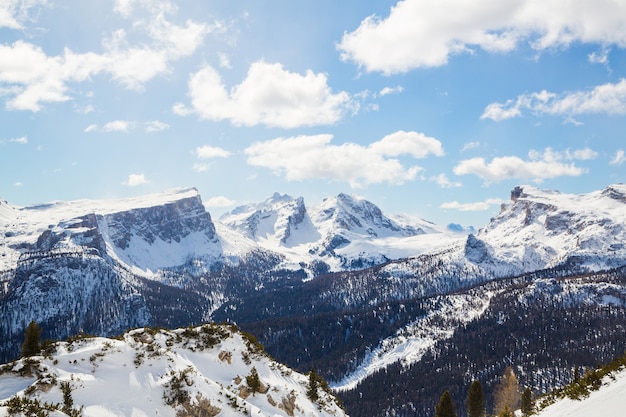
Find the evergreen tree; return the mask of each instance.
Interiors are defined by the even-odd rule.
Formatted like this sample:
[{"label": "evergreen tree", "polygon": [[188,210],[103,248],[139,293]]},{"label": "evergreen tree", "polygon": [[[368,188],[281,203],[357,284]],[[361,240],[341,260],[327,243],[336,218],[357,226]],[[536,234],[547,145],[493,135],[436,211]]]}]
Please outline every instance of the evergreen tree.
[{"label": "evergreen tree", "polygon": [[530,416],[533,411],[534,405],[533,407],[532,394],[531,389],[527,387],[524,391],[521,398],[521,411],[524,417]]},{"label": "evergreen tree", "polygon": [[307,391],[307,396],[311,401],[316,402],[319,398],[318,392],[319,382],[319,377],[313,367],[309,373],[309,383]]},{"label": "evergreen tree", "polygon": [[457,417],[456,409],[452,401],[452,397],[447,389],[441,396],[439,402],[436,407],[435,412],[435,417]]},{"label": "evergreen tree", "polygon": [[472,382],[469,390],[466,404],[468,417],[483,417],[485,414],[485,404],[484,395],[481,383],[477,380]]},{"label": "evergreen tree", "polygon": [[73,408],[73,400],[71,392],[71,384],[67,381],[63,381],[65,382],[61,382],[61,389],[63,396],[63,402],[62,411],[66,414],[70,414]]},{"label": "evergreen tree", "polygon": [[511,367],[509,365],[505,370],[500,383],[494,388],[495,410],[497,415],[500,415],[505,409],[512,410],[516,410],[521,398],[519,384],[517,378]]},{"label": "evergreen tree", "polygon": [[253,367],[251,371],[250,375],[246,376],[246,383],[252,392],[254,396],[256,392],[259,392],[261,388],[261,384],[259,376],[257,371],[255,367]]},{"label": "evergreen tree", "polygon": [[29,357],[37,355],[41,352],[41,344],[40,342],[42,331],[41,327],[34,321],[31,321],[25,330],[25,335],[21,350],[21,357]]}]

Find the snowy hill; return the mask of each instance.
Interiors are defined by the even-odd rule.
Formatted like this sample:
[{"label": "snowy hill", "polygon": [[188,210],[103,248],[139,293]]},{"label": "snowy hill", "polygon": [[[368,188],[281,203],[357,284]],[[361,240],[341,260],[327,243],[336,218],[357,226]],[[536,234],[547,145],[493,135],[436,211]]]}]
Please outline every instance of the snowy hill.
[{"label": "snowy hill", "polygon": [[[82,410],[82,415],[98,417],[129,416],[185,416],[189,415],[206,416],[327,416],[340,417],[345,415],[334,397],[324,389],[322,381],[314,378],[315,401],[310,399],[310,378],[271,360],[253,340],[230,327],[213,325],[204,325],[199,327],[174,330],[140,329],[127,332],[121,339],[85,338],[58,343],[43,356],[20,360],[0,367],[0,416],[10,416],[12,410],[32,411],[36,400],[41,408],[45,403],[57,409],[49,415],[60,416],[71,415],[73,410]],[[253,369],[258,374],[259,385],[255,391],[249,382],[253,377]],[[64,399],[63,390],[69,384],[72,407]]]},{"label": "snowy hill", "polygon": [[599,390],[591,392],[588,397],[583,398],[579,400],[575,400],[568,398],[564,398],[535,414],[536,417],[587,417],[591,416],[614,417],[621,417],[625,414],[624,405],[624,399],[626,395],[626,369],[610,377],[605,377]]}]

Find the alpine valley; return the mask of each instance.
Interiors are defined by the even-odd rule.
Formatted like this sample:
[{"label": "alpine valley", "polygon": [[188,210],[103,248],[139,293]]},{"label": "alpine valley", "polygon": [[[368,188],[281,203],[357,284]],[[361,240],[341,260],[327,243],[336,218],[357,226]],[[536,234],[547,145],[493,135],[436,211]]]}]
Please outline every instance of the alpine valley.
[{"label": "alpine valley", "polygon": [[[198,326],[210,322],[236,323],[239,328],[255,336],[273,358],[304,374],[315,368],[344,403],[346,413],[354,417],[385,416],[432,416],[441,392],[448,389],[461,416],[468,387],[476,378],[484,385],[486,402],[491,408],[494,388],[507,366],[512,367],[520,382],[538,395],[572,381],[576,370],[609,362],[626,351],[626,184],[615,184],[589,194],[573,195],[523,186],[515,187],[498,215],[478,231],[442,227],[420,219],[385,214],[374,203],[344,193],[308,208],[303,199],[277,194],[260,203],[238,207],[217,220],[209,216],[196,189],[178,189],[161,194],[122,200],[57,202],[31,207],[19,207],[0,201],[0,363],[18,357],[26,326],[34,319],[43,329],[43,339],[59,340],[82,333],[106,337],[125,335],[121,340],[88,339],[85,350],[112,348],[122,360],[136,350],[142,335],[160,343],[175,337],[178,331],[128,330]],[[317,409],[306,402],[297,415],[342,415],[340,408]],[[48,369],[63,375],[68,370],[48,364]],[[58,345],[59,355],[71,355],[66,345]],[[276,415],[287,415],[284,409],[275,408]],[[199,373],[213,381],[209,370]],[[240,340],[238,332],[227,336]],[[240,364],[239,374],[249,370]],[[210,398],[215,405],[220,393]]]}]

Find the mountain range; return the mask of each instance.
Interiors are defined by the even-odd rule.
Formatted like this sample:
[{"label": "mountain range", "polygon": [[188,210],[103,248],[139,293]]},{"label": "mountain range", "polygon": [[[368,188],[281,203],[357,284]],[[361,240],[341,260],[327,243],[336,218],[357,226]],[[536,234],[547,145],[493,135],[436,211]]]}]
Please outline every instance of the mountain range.
[{"label": "mountain range", "polygon": [[[522,186],[514,188],[499,214],[477,232],[441,227],[424,220],[384,214],[374,203],[344,193],[308,208],[303,199],[277,194],[262,202],[239,207],[215,220],[208,214],[196,189],[179,189],[160,194],[124,200],[58,202],[23,208],[0,201],[0,360],[16,357],[25,326],[33,319],[42,325],[45,337],[57,339],[84,332],[105,336],[121,334],[132,327],[198,325],[206,321],[234,322],[257,337],[272,356],[304,373],[314,366],[340,394],[350,415],[429,415],[442,387],[434,382],[406,400],[378,392],[375,387],[382,383],[406,391],[407,377],[440,378],[422,367],[450,356],[446,370],[459,399],[470,375],[484,377],[488,394],[504,366],[514,364],[538,393],[567,380],[575,366],[589,366],[622,353],[626,347],[614,326],[625,326],[626,287],[626,184],[617,184],[580,196]],[[459,373],[455,364],[470,340],[480,341],[486,328],[503,340],[485,340],[491,353],[465,359],[475,371]],[[583,341],[572,335],[576,323],[586,323]],[[559,358],[559,344],[572,345],[568,359]],[[520,319],[534,320],[533,326],[522,326]],[[591,339],[600,344],[582,352]],[[564,323],[550,324],[556,317],[563,317]],[[538,352],[525,350],[532,345]]]}]

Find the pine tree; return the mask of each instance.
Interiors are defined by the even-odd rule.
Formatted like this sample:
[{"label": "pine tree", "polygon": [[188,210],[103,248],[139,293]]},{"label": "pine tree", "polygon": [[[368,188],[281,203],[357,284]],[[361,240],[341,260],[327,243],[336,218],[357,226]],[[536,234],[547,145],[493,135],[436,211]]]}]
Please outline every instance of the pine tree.
[{"label": "pine tree", "polygon": [[524,391],[521,398],[521,411],[523,416],[526,417],[531,415],[533,411],[534,405],[533,407],[532,394],[531,389],[527,387]]},{"label": "pine tree", "polygon": [[506,409],[513,410],[517,409],[521,397],[519,385],[517,378],[511,367],[509,365],[505,370],[500,383],[495,388],[494,393],[496,414],[499,415]]},{"label": "pine tree", "polygon": [[435,412],[435,417],[457,417],[456,409],[452,401],[452,397],[447,389],[441,396],[439,402],[436,407]]},{"label": "pine tree", "polygon": [[251,371],[250,375],[246,376],[246,382],[251,391],[252,391],[253,395],[257,392],[259,392],[261,388],[261,384],[259,376],[257,371],[255,367],[253,367]]},{"label": "pine tree", "polygon": [[61,389],[63,396],[63,404],[62,411],[66,414],[70,414],[73,407],[73,400],[71,392],[71,384],[67,381],[63,381],[65,382],[61,382]]},{"label": "pine tree", "polygon": [[307,391],[307,396],[311,401],[316,402],[319,398],[318,392],[319,382],[319,377],[313,367],[309,373],[309,383]]},{"label": "pine tree", "polygon": [[41,346],[40,342],[42,331],[41,327],[34,321],[31,321],[25,330],[24,342],[23,342],[21,350],[21,357],[29,357],[37,355],[41,352]]},{"label": "pine tree", "polygon": [[481,383],[476,379],[471,385],[468,393],[466,405],[467,409],[467,413],[468,417],[483,417],[485,414],[485,404],[484,395]]}]

